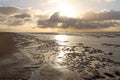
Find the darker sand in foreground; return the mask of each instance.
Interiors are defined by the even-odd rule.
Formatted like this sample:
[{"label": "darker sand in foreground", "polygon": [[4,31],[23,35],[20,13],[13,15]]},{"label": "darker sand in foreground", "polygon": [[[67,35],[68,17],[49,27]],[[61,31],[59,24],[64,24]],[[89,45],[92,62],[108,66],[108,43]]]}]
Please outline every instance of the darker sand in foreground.
[{"label": "darker sand in foreground", "polygon": [[15,50],[15,43],[13,39],[14,34],[10,33],[0,33],[0,59],[2,59],[12,55]]}]

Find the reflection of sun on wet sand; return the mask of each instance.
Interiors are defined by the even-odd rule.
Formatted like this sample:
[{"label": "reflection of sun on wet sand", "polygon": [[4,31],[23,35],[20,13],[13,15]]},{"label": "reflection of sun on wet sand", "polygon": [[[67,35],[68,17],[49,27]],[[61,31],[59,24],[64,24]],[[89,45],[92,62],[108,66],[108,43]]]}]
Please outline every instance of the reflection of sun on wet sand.
[{"label": "reflection of sun on wet sand", "polygon": [[[72,45],[68,45],[69,41],[68,37],[65,35],[55,35],[54,39],[50,39],[50,38],[45,39],[45,35],[47,34],[41,34],[44,36],[40,36],[40,34],[24,33],[14,34],[14,40],[17,42],[14,47],[13,34],[7,34],[7,33],[1,36],[0,35],[1,40],[2,40],[0,44],[1,46],[3,45],[5,46],[0,48],[2,49],[1,52],[3,53],[7,53],[4,55],[1,54],[0,60],[1,58],[0,65],[0,79],[3,80],[5,79],[10,80],[98,80],[111,80],[111,79],[115,80],[119,80],[120,78],[120,62],[117,62],[105,56],[107,55],[112,56],[114,53],[111,54],[99,49],[87,46],[82,43],[78,42],[73,42],[76,44]],[[5,41],[6,41],[6,43],[2,43]],[[4,51],[7,49],[8,49],[8,51]],[[12,52],[15,50],[17,52]],[[6,45],[10,44],[9,45],[9,46]],[[16,47],[17,51],[15,49]],[[4,57],[4,58],[1,57],[5,56]],[[11,44],[12,42],[12,46]]]}]

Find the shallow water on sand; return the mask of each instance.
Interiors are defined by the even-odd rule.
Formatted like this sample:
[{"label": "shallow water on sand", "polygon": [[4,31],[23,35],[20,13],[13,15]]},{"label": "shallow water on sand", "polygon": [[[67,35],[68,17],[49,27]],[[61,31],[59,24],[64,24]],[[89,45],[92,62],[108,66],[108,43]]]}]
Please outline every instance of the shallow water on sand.
[{"label": "shallow water on sand", "polygon": [[[117,61],[120,61],[120,52],[119,54],[120,50],[120,33],[80,33],[74,34],[76,33],[71,34],[67,34],[61,33],[63,34],[30,34],[33,35],[36,37],[41,39],[42,40],[49,40],[47,39],[52,40],[56,40],[57,43],[61,45],[70,45],[72,46],[78,44],[76,43],[81,43],[87,46],[96,47],[94,48],[100,49],[107,52],[111,52],[114,53],[112,57],[111,56],[107,56]],[[110,46],[105,45],[101,45],[105,43],[108,44],[114,44]],[[115,46],[118,45],[118,47]]]},{"label": "shallow water on sand", "polygon": [[[0,74],[0,79],[13,80],[119,80],[120,78],[120,54],[119,56],[120,48],[120,33],[74,33],[70,34],[66,33],[54,33],[49,34],[45,33],[16,33],[15,37],[14,35],[14,40],[17,42],[16,47],[17,51],[14,53],[10,59],[4,59],[2,63],[0,63],[0,64],[7,63],[5,64],[4,64],[6,71],[3,70]],[[6,66],[10,65],[9,66],[9,67]]]}]

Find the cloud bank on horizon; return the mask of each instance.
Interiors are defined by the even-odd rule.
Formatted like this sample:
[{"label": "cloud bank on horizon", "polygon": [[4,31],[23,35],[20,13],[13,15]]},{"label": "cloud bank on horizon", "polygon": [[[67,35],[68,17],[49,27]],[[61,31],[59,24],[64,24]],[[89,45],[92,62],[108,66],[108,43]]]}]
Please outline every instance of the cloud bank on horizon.
[{"label": "cloud bank on horizon", "polygon": [[[74,29],[87,30],[91,30],[98,29],[96,30],[105,29],[107,30],[112,29],[116,31],[120,31],[120,13],[118,5],[116,5],[116,7],[114,7],[109,6],[120,3],[120,1],[118,0],[86,0],[89,2],[95,2],[99,4],[100,3],[109,4],[108,6],[108,9],[102,8],[102,9],[98,7],[98,9],[93,9],[92,7],[90,8],[86,8],[84,12],[82,12],[79,16],[75,17],[71,17],[65,16],[60,15],[60,11],[57,10],[52,12],[52,9],[49,14],[48,12],[49,10],[54,8],[51,8],[56,6],[52,6],[49,4],[58,4],[56,3],[60,0],[35,0],[40,2],[39,7],[42,7],[38,10],[34,5],[32,5],[33,0],[28,1],[32,4],[27,5],[29,4],[25,5],[21,4],[22,2],[27,3],[27,0],[26,1],[20,0],[21,3],[16,3],[16,4],[20,4],[17,7],[14,2],[18,0],[13,0],[13,2],[10,0],[0,0],[0,27],[1,31],[4,30],[9,29],[11,28],[15,30],[15,29],[20,28],[32,28],[30,29],[40,28],[44,29],[48,28],[55,29],[55,28],[62,29]],[[79,0],[71,0],[71,2],[75,3],[77,5],[76,1],[77,2]],[[81,1],[83,2],[87,4],[86,1]],[[37,8],[38,6],[35,2],[36,6]],[[110,7],[113,9],[113,10],[110,10]],[[79,6],[76,7],[78,7],[79,10]],[[11,6],[12,5],[14,6]],[[44,9],[45,8],[47,9]]]}]

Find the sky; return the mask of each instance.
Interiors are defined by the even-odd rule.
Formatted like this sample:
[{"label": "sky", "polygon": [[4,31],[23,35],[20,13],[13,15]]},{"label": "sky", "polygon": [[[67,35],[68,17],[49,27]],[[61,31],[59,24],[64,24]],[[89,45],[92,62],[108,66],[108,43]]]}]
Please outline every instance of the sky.
[{"label": "sky", "polygon": [[12,32],[17,31],[29,32],[33,31],[38,32],[57,32],[61,31],[66,32],[66,31],[70,32],[89,31],[120,31],[120,8],[119,3],[120,5],[120,0],[0,0],[0,31],[8,31]]}]

